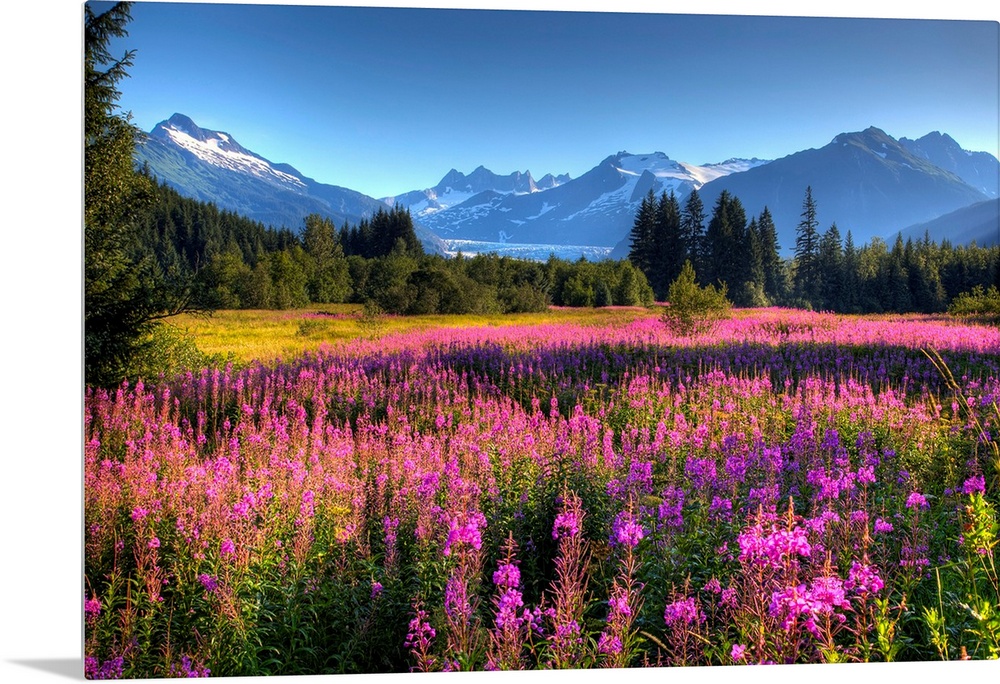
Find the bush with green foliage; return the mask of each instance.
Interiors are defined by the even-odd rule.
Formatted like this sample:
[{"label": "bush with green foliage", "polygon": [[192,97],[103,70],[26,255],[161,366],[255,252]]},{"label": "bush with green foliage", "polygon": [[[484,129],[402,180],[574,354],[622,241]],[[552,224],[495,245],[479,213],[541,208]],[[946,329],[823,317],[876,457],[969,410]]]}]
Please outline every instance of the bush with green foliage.
[{"label": "bush with green foliage", "polygon": [[714,285],[698,286],[695,271],[690,262],[686,261],[679,276],[668,287],[668,304],[662,316],[664,323],[677,334],[689,335],[710,330],[717,321],[728,316],[732,304],[727,298],[727,289],[724,283],[717,289]]},{"label": "bush with green foliage", "polygon": [[950,314],[960,316],[970,316],[986,318],[993,320],[1000,320],[1000,292],[994,285],[985,290],[982,286],[977,285],[967,292],[960,293],[951,303],[947,309]]}]

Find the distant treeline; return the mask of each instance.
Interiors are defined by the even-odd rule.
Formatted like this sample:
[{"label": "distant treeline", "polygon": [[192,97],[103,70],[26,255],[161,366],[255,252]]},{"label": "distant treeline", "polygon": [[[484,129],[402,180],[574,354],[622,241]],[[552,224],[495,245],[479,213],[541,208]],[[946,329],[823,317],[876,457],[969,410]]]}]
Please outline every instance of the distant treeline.
[{"label": "distant treeline", "polygon": [[296,308],[314,303],[373,302],[387,312],[402,314],[531,312],[542,310],[551,304],[567,306],[652,305],[654,293],[643,273],[629,261],[573,262],[552,258],[543,263],[493,255],[448,258],[426,254],[416,236],[409,211],[399,208],[381,210],[358,225],[337,227],[330,219],[315,215],[307,217],[300,235],[286,229],[276,230],[210,204],[182,197],[178,192],[162,184],[157,187],[155,202],[140,227],[142,249],[154,256],[165,279],[189,284],[191,302],[199,308]]},{"label": "distant treeline", "polygon": [[776,305],[851,313],[915,312],[932,313],[945,311],[955,297],[974,288],[997,284],[1000,247],[954,246],[947,240],[935,244],[928,236],[916,241],[897,236],[891,247],[879,237],[862,246],[855,246],[850,230],[843,238],[835,222],[821,233],[811,189],[806,187],[801,221],[797,227],[793,259],[781,259],[775,224],[766,206],[760,215],[748,217],[739,199],[723,190],[708,217],[696,189],[681,204],[673,194],[647,195],[637,212],[631,234],[630,260],[645,274],[658,300],[665,299],[668,286],[680,273],[685,261],[691,261],[701,285],[726,283],[732,304],[743,307]]}]

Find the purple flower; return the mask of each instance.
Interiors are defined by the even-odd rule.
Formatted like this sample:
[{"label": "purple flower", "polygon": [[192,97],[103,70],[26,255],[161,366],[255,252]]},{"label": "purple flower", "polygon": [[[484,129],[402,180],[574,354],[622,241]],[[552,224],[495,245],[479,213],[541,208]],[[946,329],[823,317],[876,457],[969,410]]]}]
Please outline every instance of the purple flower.
[{"label": "purple flower", "polygon": [[188,656],[184,655],[181,659],[181,663],[180,667],[172,664],[170,673],[172,677],[185,678],[208,678],[210,675],[209,667],[199,671]]},{"label": "purple flower", "polygon": [[154,536],[150,540],[147,545],[149,549],[155,549],[160,547],[160,542],[158,538]]},{"label": "purple flower", "polygon": [[976,493],[985,493],[985,479],[983,475],[969,477],[963,484],[962,491],[965,495],[972,495]]},{"label": "purple flower", "polygon": [[683,626],[704,623],[706,619],[704,612],[698,607],[693,596],[667,604],[664,614],[664,621],[667,626],[679,625]]},{"label": "purple flower", "polygon": [[854,561],[848,573],[848,579],[844,584],[844,588],[859,594],[873,593],[877,593],[884,587],[884,583],[879,575],[876,567]]},{"label": "purple flower", "polygon": [[235,544],[231,539],[227,538],[221,542],[220,549],[220,555],[224,556],[231,555],[235,553]]},{"label": "purple flower", "polygon": [[99,616],[101,612],[101,604],[100,600],[96,598],[91,598],[93,599],[86,600],[84,605],[85,613],[88,618],[95,618]]},{"label": "purple flower", "polygon": [[622,652],[623,645],[619,637],[615,635],[611,635],[606,632],[602,632],[598,641],[598,650],[601,654],[608,655],[615,655]]},{"label": "purple flower", "polygon": [[565,536],[576,536],[580,531],[580,522],[579,517],[573,510],[568,510],[557,515],[554,522],[552,535],[553,539],[558,539]]},{"label": "purple flower", "polygon": [[644,536],[643,528],[635,520],[633,514],[629,511],[622,511],[617,515],[612,527],[610,542],[613,546],[619,544],[634,548]]},{"label": "purple flower", "polygon": [[421,609],[416,609],[414,618],[409,623],[409,630],[404,645],[409,648],[426,652],[436,635],[436,631],[427,620],[427,613]]},{"label": "purple flower", "polygon": [[375,580],[372,584],[370,597],[373,599],[380,595],[384,588],[382,584]]},{"label": "purple flower", "polygon": [[874,524],[874,532],[877,534],[884,534],[893,532],[894,528],[891,522],[887,522],[880,518],[877,518]]},{"label": "purple flower", "polygon": [[518,616],[518,612],[523,606],[523,598],[519,590],[512,588],[508,588],[500,598],[497,603],[496,624],[497,629],[501,631],[517,630],[523,620]]},{"label": "purple flower", "polygon": [[123,674],[124,664],[124,659],[120,656],[100,663],[97,658],[91,657],[85,658],[85,678],[93,680],[102,680],[121,679]]},{"label": "purple flower", "polygon": [[206,573],[203,573],[199,575],[198,579],[206,591],[213,593],[218,589],[218,582],[216,578]]},{"label": "purple flower", "polygon": [[771,532],[766,534],[759,524],[740,534],[737,540],[740,547],[740,561],[779,569],[787,562],[796,562],[799,556],[809,558],[812,552],[812,547],[809,543],[804,529],[796,527],[791,530],[772,528]]},{"label": "purple flower", "polygon": [[482,513],[475,511],[464,516],[464,521],[461,516],[449,519],[449,531],[443,551],[443,555],[450,556],[453,545],[460,544],[467,544],[478,550],[481,546],[481,529],[486,523],[485,517]]},{"label": "purple flower", "polygon": [[912,492],[908,497],[906,503],[906,507],[910,509],[928,509],[929,505],[924,495],[917,492]]},{"label": "purple flower", "polygon": [[733,644],[731,651],[731,657],[734,662],[739,662],[745,658],[746,646],[741,644]]},{"label": "purple flower", "polygon": [[504,563],[499,566],[497,571],[493,575],[493,581],[496,586],[503,588],[516,588],[520,582],[520,572],[515,564]]}]

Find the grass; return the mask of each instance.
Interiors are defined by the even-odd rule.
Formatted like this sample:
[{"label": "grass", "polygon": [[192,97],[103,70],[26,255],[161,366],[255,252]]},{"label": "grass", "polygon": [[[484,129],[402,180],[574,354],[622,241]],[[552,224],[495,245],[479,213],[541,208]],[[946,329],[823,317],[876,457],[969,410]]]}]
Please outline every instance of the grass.
[{"label": "grass", "polygon": [[[268,361],[290,357],[305,351],[315,351],[325,345],[334,345],[365,337],[367,333],[360,323],[362,306],[353,304],[324,304],[293,310],[219,310],[208,316],[187,314],[174,318],[171,324],[192,335],[199,349],[206,354],[232,354],[237,361]],[[385,335],[436,328],[451,328],[569,323],[598,326],[622,325],[638,319],[659,316],[659,309],[645,309],[636,307],[574,308],[552,307],[545,312],[520,314],[396,316],[385,315],[381,333]]]}]

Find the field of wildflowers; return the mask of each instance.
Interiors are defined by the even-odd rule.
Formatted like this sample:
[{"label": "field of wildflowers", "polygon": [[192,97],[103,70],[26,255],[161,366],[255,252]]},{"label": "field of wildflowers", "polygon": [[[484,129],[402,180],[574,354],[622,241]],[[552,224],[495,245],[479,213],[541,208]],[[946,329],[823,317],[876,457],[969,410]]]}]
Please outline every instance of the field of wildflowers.
[{"label": "field of wildflowers", "polygon": [[419,330],[341,344],[275,364],[202,371],[159,383],[88,392],[85,402],[85,656],[90,678],[691,665],[997,658],[1000,653],[1000,590],[994,556],[997,536],[1000,330],[925,317],[859,318],[763,309],[719,324],[711,333],[677,338],[653,318],[600,327],[571,324]]}]

